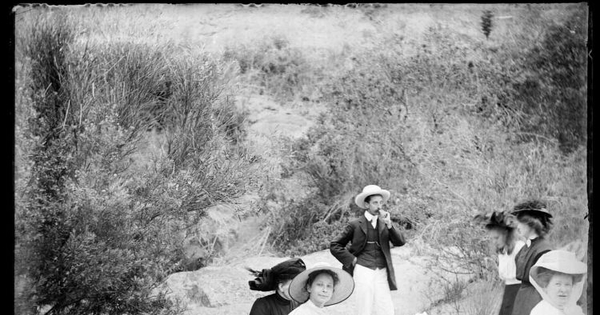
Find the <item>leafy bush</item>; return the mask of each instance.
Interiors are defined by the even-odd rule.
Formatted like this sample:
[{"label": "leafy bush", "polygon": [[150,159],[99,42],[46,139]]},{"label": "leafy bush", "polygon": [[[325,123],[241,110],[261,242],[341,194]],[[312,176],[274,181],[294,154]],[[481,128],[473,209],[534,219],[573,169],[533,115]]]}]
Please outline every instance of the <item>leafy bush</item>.
[{"label": "leafy bush", "polygon": [[541,42],[524,56],[523,64],[524,72],[514,83],[516,94],[515,100],[523,107],[523,111],[528,117],[523,126],[524,140],[530,140],[533,134],[538,134],[558,140],[563,152],[568,153],[575,151],[580,146],[586,144],[587,134],[587,16],[582,6],[570,11],[564,23],[555,22],[548,25]]},{"label": "leafy bush", "polygon": [[[296,248],[296,241],[313,249],[326,235],[328,243],[341,229],[333,229],[330,225],[340,225],[355,213],[350,211],[351,199],[349,193],[358,193],[365,185],[376,183],[384,187],[399,187],[403,183],[388,174],[407,175],[411,170],[410,161],[406,159],[401,142],[398,139],[403,129],[401,118],[407,109],[399,89],[375,63],[364,57],[357,67],[334,77],[322,87],[323,100],[330,104],[327,114],[308,132],[307,136],[292,144],[292,159],[285,168],[308,176],[313,193],[300,200],[294,200],[282,207],[291,212],[279,228],[283,231],[295,231],[293,235],[272,234],[273,241],[284,248],[288,246]],[[310,230],[315,223],[322,224],[330,224],[327,235]]]},{"label": "leafy bush", "polygon": [[[85,314],[126,313],[166,314],[179,311],[162,295],[152,295],[152,289],[170,273],[177,271],[183,258],[179,250],[186,232],[204,217],[208,207],[244,193],[253,177],[242,143],[245,132],[242,125],[244,114],[238,112],[224,91],[228,83],[223,64],[205,55],[172,50],[165,46],[154,47],[119,43],[99,44],[76,40],[74,21],[60,10],[25,25],[17,47],[24,57],[25,73],[19,112],[20,116],[19,142],[31,145],[21,161],[29,167],[20,167],[20,184],[17,191],[16,232],[18,273],[26,275],[32,286],[24,291],[23,312],[33,313],[35,307],[49,306],[48,314]],[[149,129],[158,120],[163,131],[156,136],[160,148],[153,158],[144,157]],[[219,253],[211,250],[210,257],[201,257],[205,263]],[[164,93],[166,82],[171,82],[168,93]]]},{"label": "leafy bush", "polygon": [[[304,255],[318,251],[329,249],[330,243],[344,227],[344,223],[347,223],[347,215],[345,218],[329,223],[321,218],[325,210],[323,205],[309,200],[316,200],[308,196],[306,203],[299,203],[291,202],[283,207],[285,212],[282,222],[272,222],[269,226],[278,227],[270,236],[273,241],[273,247],[288,256],[297,255]],[[294,225],[295,229],[289,229]]]}]

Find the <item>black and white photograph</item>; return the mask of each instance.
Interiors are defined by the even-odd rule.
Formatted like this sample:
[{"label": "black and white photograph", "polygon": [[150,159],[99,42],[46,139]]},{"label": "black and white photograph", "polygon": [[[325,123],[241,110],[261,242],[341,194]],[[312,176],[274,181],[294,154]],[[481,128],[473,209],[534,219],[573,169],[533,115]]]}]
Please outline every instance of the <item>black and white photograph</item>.
[{"label": "black and white photograph", "polygon": [[14,148],[13,152],[14,242],[14,315],[585,315],[592,314],[592,50],[592,8],[588,2],[540,3],[108,3],[67,4],[23,3],[12,7],[14,62]]}]

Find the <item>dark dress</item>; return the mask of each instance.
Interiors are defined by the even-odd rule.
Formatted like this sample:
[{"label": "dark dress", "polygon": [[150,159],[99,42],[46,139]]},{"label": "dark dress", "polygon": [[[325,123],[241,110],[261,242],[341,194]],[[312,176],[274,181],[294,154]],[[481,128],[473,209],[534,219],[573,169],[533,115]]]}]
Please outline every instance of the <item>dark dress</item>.
[{"label": "dark dress", "polygon": [[553,249],[544,237],[538,237],[531,241],[530,246],[524,245],[515,258],[516,266],[516,279],[521,280],[521,284],[515,298],[512,315],[529,315],[534,306],[542,300],[541,296],[529,281],[529,270],[537,261],[541,255]]},{"label": "dark dress", "polygon": [[287,315],[294,309],[299,305],[297,302],[284,299],[277,293],[275,293],[270,295],[259,298],[255,301],[252,307],[249,315]]},{"label": "dark dress", "polygon": [[520,283],[516,284],[505,285],[504,288],[504,292],[502,302],[500,309],[499,315],[511,315],[512,313],[515,298],[518,291],[521,285]]}]

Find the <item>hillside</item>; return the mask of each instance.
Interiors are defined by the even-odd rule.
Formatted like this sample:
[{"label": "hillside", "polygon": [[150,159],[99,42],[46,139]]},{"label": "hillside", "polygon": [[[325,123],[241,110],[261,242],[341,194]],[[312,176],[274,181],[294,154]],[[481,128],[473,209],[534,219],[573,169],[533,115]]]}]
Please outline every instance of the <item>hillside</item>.
[{"label": "hillside", "polygon": [[[557,248],[577,240],[588,244],[586,155],[587,85],[585,52],[581,48],[587,43],[586,4],[386,4],[355,7],[265,4],[256,7],[235,4],[137,5],[32,7],[16,8],[16,205],[17,241],[15,305],[33,305],[24,297],[35,281],[52,274],[61,283],[63,275],[82,273],[58,291],[51,282],[37,281],[39,292],[47,292],[37,303],[69,306],[70,286],[78,286],[85,302],[85,292],[100,292],[97,301],[112,299],[115,282],[124,306],[156,312],[169,303],[148,306],[146,297],[158,282],[166,295],[184,299],[183,314],[244,314],[259,293],[248,291],[245,265],[263,269],[289,256],[302,256],[309,264],[322,260],[336,264],[326,245],[348,220],[361,213],[351,201],[364,185],[375,183],[393,192],[387,210],[408,235],[408,245],[392,250],[400,283],[412,283],[393,294],[397,314],[484,314],[498,306],[488,302],[498,290],[493,257],[482,230],[470,221],[475,213],[508,209],[522,199],[539,198],[545,200],[556,221],[550,239]],[[482,14],[488,9],[493,15],[489,37],[482,30]],[[352,301],[331,309],[333,314],[346,314],[352,307]],[[98,302],[105,312],[111,312],[111,303]],[[59,222],[46,231],[44,222]]]}]

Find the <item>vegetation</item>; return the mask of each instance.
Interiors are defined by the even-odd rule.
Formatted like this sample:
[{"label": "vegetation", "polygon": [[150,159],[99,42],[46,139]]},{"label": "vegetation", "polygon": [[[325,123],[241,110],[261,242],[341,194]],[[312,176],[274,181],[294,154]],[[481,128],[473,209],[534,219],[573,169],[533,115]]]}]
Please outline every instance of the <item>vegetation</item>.
[{"label": "vegetation", "polygon": [[[156,36],[156,40],[140,40],[141,26],[126,18],[121,19],[131,27],[97,29],[91,21],[123,15],[126,8],[96,8],[85,14],[70,14],[68,9],[37,9],[20,16],[16,37],[15,273],[28,281],[15,306],[20,313],[34,314],[43,306],[48,314],[177,314],[178,307],[152,289],[170,273],[204,267],[224,252],[207,215],[210,208],[250,192],[259,194],[269,243],[280,255],[300,255],[328,248],[329,242],[349,220],[360,214],[352,199],[366,184],[377,184],[392,191],[393,197],[387,205],[393,220],[404,228],[416,249],[436,253],[428,267],[432,270],[456,273],[456,282],[442,283],[447,295],[443,300],[457,308],[468,280],[496,284],[495,263],[482,229],[470,223],[478,211],[507,210],[523,199],[540,198],[546,201],[557,222],[549,237],[557,248],[577,239],[587,240],[586,156],[587,136],[587,9],[584,4],[510,6],[514,29],[495,22],[491,38],[491,14],[485,14],[481,31],[477,23],[481,9],[473,14],[472,36],[459,33],[440,21],[425,29],[419,40],[407,39],[384,24],[385,11],[373,6],[356,12],[379,29],[362,34],[370,43],[326,52],[299,48],[284,32],[255,41],[227,45],[221,54],[212,54],[193,44],[176,43]],[[279,165],[269,165],[248,147],[248,113],[235,104],[240,85],[250,87],[243,92],[270,95],[287,107],[299,101],[319,103],[324,110],[303,138],[275,140]],[[300,13],[312,19],[334,19],[337,8],[310,6]],[[194,237],[204,254],[191,260],[184,254],[183,243]],[[285,181],[300,184],[302,192],[290,196]],[[120,40],[99,40],[97,35],[104,31]],[[474,303],[472,313],[486,313],[488,309]],[[282,170],[274,179],[265,169]],[[253,214],[247,209],[237,214],[241,217]],[[123,33],[130,36],[126,41],[114,35]],[[148,33],[159,32],[158,21]]]},{"label": "vegetation", "polygon": [[489,36],[491,32],[493,24],[492,21],[493,15],[492,11],[488,10],[486,10],[483,12],[481,24],[482,28],[482,31],[486,37],[486,39],[489,39]]},{"label": "vegetation", "polygon": [[248,82],[255,91],[261,94],[265,93],[283,101],[293,99],[295,92],[305,86],[313,83],[311,78],[313,78],[315,69],[311,67],[305,55],[300,48],[291,47],[288,40],[282,35],[272,35],[263,37],[258,43],[246,44],[239,44],[226,47],[223,56],[226,60],[231,60],[236,62],[239,68],[239,73],[244,77],[243,81]]},{"label": "vegetation", "polygon": [[[328,247],[327,243],[346,221],[357,214],[357,209],[351,209],[352,198],[366,184],[373,183],[390,188],[395,196],[388,206],[396,222],[418,228],[412,241],[428,244],[439,254],[432,267],[488,279],[495,277],[494,265],[482,231],[471,224],[470,219],[477,211],[508,210],[521,199],[540,198],[548,201],[559,225],[550,237],[557,247],[578,239],[586,239],[585,209],[587,204],[585,178],[586,137],[582,128],[585,124],[585,80],[583,39],[575,35],[560,45],[550,45],[562,28],[586,29],[580,7],[573,9],[564,22],[547,22],[548,31],[538,44],[530,44],[525,37],[517,47],[527,57],[515,60],[516,51],[501,51],[485,45],[466,48],[447,28],[431,27],[426,34],[416,55],[405,56],[401,46],[392,46],[382,52],[379,48],[355,53],[352,66],[337,73],[319,87],[328,111],[306,135],[293,144],[287,169],[307,176],[310,189],[305,198],[285,201],[281,211],[286,213],[284,221],[278,220],[272,237],[275,245],[287,254],[301,254]],[[563,105],[535,105],[544,115],[534,114],[533,103],[527,103],[519,78],[527,74],[541,84],[542,78],[557,78],[546,82],[557,86],[535,96],[538,100],[566,90],[557,84],[566,84],[564,73],[576,76],[570,82],[576,103],[553,97]],[[557,120],[550,118],[567,106],[573,111]],[[530,63],[535,57],[542,64],[553,64],[552,69]],[[572,54],[554,53],[571,46]]]},{"label": "vegetation", "polygon": [[[170,50],[167,46],[148,46],[125,43],[89,44],[75,39],[76,21],[60,10],[51,14],[38,16],[23,33],[17,48],[22,54],[27,75],[23,77],[23,97],[17,106],[22,113],[18,120],[19,142],[26,151],[20,157],[20,175],[17,184],[16,225],[18,274],[26,274],[32,286],[28,293],[31,304],[22,307],[50,305],[47,314],[166,313],[174,311],[173,306],[163,297],[150,294],[158,282],[170,273],[207,264],[218,252],[211,250],[194,262],[186,261],[181,252],[183,238],[195,230],[194,225],[205,216],[207,207],[241,195],[253,177],[244,146],[243,112],[238,112],[224,92],[228,79],[223,72],[227,65],[202,53]],[[161,146],[161,155],[144,156],[149,140]],[[147,130],[162,130],[158,135]]]}]

